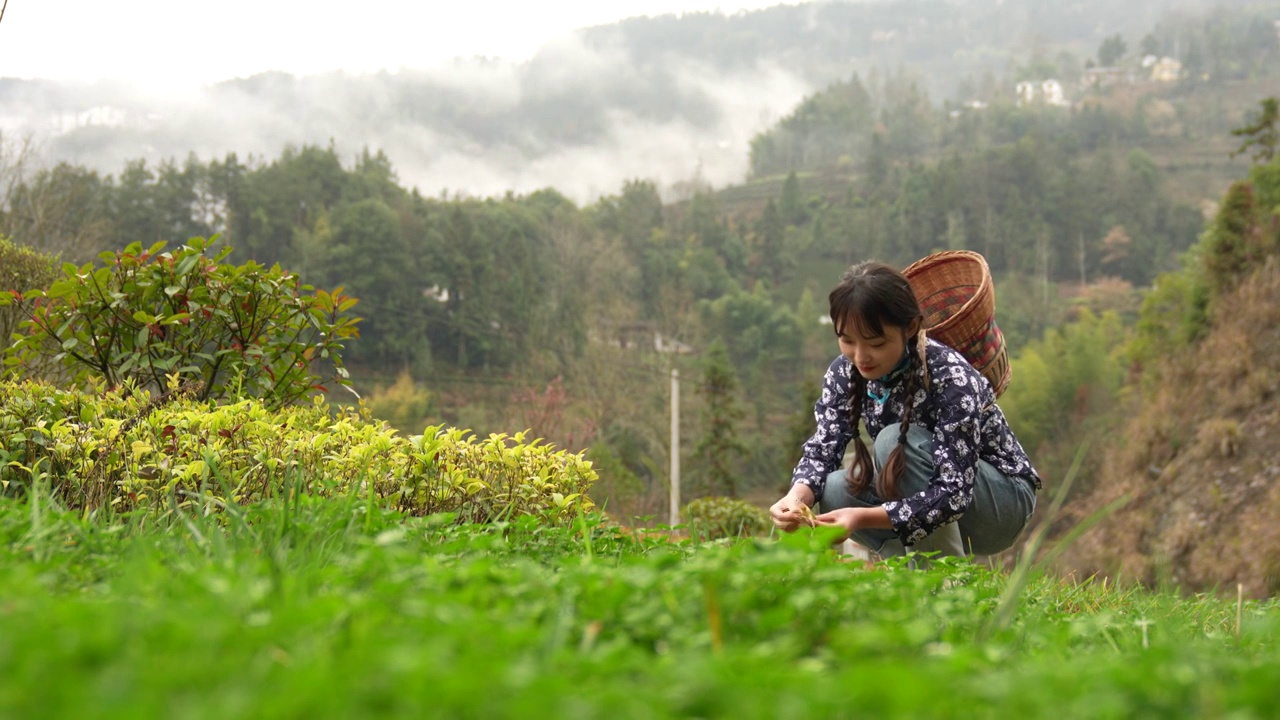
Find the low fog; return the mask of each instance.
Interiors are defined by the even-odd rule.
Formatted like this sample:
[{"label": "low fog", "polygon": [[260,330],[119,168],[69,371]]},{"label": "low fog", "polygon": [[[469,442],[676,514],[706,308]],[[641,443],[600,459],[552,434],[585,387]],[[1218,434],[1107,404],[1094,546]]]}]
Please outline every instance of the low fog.
[{"label": "low fog", "polygon": [[963,88],[983,85],[1011,88],[1020,66],[1061,67],[1067,80],[1111,33],[1123,33],[1133,48],[1148,31],[1176,39],[1178,23],[1196,22],[1187,12],[1217,3],[1244,5],[1251,0],[1080,0],[1059,4],[1030,0],[877,2],[820,2],[735,14],[701,13],[630,20],[575,32],[545,46],[527,62],[516,63],[478,58],[396,73],[293,76],[272,72],[203,86],[146,87],[116,83],[79,84],[0,79],[0,131],[8,143],[31,140],[42,163],[72,162],[115,175],[131,160],[182,162],[190,153],[205,162],[234,152],[241,161],[270,162],[288,145],[331,144],[350,162],[365,148],[386,153],[402,182],[426,195],[490,196],[553,187],[582,204],[618,191],[628,179],[651,179],[670,200],[700,186],[720,187],[746,179],[750,139],[790,113],[805,96],[857,72],[917,81],[933,102],[969,100]]},{"label": "low fog", "polygon": [[553,187],[582,204],[618,191],[627,179],[651,179],[671,198],[694,184],[723,185],[742,181],[747,173],[749,139],[778,120],[816,87],[772,63],[759,63],[728,74],[691,61],[638,67],[626,53],[588,48],[577,36],[564,38],[521,65],[480,59],[460,60],[430,70],[366,75],[333,74],[301,77],[270,73],[209,86],[150,91],[120,83],[72,85],[40,81],[0,80],[0,129],[9,140],[31,138],[42,163],[80,163],[106,174],[117,174],[127,161],[143,158],[150,164],[195,155],[203,161],[235,153],[243,160],[271,161],[286,145],[333,144],[343,157],[354,158],[364,148],[386,152],[403,183],[427,195],[491,196]]}]

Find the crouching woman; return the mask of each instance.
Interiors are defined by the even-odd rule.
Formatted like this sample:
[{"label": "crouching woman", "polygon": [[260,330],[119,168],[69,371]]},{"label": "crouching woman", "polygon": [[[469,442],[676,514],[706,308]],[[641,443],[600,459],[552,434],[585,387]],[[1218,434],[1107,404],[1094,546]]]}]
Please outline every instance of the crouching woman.
[{"label": "crouching woman", "polygon": [[[847,536],[885,558],[919,551],[951,556],[995,554],[1010,547],[1029,521],[1041,482],[1026,453],[1009,428],[988,381],[957,351],[923,336],[921,309],[906,277],[882,263],[865,262],[852,267],[830,294],[830,313],[841,353],[826,370],[821,396],[815,406],[816,431],[805,444],[788,493],[769,509],[775,525],[790,532],[803,521],[799,506],[818,507],[817,523],[842,527]],[[871,452],[858,437],[859,422],[864,422],[875,447]],[[856,453],[847,471],[839,469],[847,445]]]}]

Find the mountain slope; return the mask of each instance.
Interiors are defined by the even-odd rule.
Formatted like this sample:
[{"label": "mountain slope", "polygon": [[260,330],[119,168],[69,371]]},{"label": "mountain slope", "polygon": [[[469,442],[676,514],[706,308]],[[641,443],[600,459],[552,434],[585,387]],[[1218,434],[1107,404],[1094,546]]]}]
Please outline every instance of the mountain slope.
[{"label": "mountain slope", "polygon": [[1126,494],[1133,499],[1080,539],[1063,558],[1062,569],[1113,574],[1151,584],[1172,581],[1185,588],[1233,590],[1238,582],[1253,596],[1271,596],[1280,589],[1280,446],[1275,439],[1280,436],[1280,258],[1273,256],[1236,289],[1217,298],[1209,334],[1193,350],[1167,360],[1158,386],[1132,404],[1131,417],[1116,441],[1094,449],[1104,454],[1093,491],[1070,510],[1070,520],[1077,521]]}]

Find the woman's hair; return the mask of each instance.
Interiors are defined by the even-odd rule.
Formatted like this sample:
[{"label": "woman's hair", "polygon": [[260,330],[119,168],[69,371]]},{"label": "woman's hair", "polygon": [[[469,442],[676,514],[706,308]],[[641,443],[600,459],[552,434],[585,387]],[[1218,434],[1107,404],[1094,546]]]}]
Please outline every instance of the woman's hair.
[{"label": "woman's hair", "polygon": [[[867,337],[882,336],[888,327],[907,331],[914,321],[923,318],[918,302],[906,277],[890,266],[879,262],[865,261],[851,267],[829,295],[830,316],[837,335],[843,335],[847,329]],[[897,484],[905,466],[905,449],[908,431],[913,415],[914,397],[919,388],[918,367],[924,363],[923,345],[917,343],[918,334],[906,339],[908,366],[904,381],[904,405],[898,442],[881,471],[877,492],[884,499],[899,498]],[[855,368],[851,368],[851,393],[849,409],[855,433],[855,457],[845,480],[851,494],[860,493],[868,487],[874,474],[873,463],[867,447],[857,436],[862,420],[862,408],[867,399],[866,387],[867,382]],[[919,352],[911,352],[911,348],[918,348]]]}]

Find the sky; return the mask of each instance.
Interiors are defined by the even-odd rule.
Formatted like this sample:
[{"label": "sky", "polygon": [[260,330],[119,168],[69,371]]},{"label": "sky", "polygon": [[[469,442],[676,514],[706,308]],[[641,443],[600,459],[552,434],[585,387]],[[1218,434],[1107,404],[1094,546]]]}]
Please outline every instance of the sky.
[{"label": "sky", "polygon": [[276,69],[301,76],[339,70],[356,73],[437,67],[455,57],[495,57],[517,62],[527,59],[543,44],[579,28],[608,23],[635,16],[714,11],[728,14],[782,4],[782,0],[429,0],[226,0],[199,2],[188,0],[10,0],[0,25],[0,77],[91,81],[114,78],[142,85],[205,84]]}]

